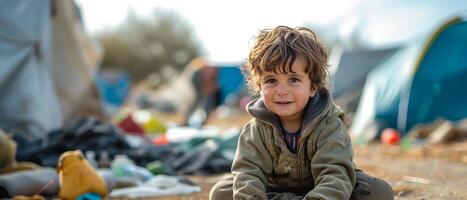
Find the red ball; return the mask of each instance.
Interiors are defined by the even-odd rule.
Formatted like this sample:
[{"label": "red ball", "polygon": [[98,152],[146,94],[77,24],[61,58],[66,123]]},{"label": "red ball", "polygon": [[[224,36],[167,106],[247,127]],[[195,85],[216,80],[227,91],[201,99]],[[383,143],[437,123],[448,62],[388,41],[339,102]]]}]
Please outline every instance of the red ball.
[{"label": "red ball", "polygon": [[383,130],[381,137],[381,141],[386,144],[394,145],[399,143],[400,141],[400,135],[399,131],[396,130],[391,128],[387,128]]}]

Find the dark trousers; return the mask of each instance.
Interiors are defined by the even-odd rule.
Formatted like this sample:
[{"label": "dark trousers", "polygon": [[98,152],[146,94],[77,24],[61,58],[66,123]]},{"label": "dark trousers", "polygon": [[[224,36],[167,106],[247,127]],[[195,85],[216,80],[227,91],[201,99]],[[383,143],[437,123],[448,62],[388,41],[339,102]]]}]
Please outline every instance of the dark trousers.
[{"label": "dark trousers", "polygon": [[[356,172],[357,179],[357,183],[352,193],[351,200],[394,200],[394,195],[393,190],[389,184],[383,180],[370,176],[362,171],[358,170]],[[215,184],[212,188],[210,194],[210,200],[226,200],[233,199],[233,178],[234,177],[230,176],[222,180]],[[276,189],[268,189],[267,194],[268,198],[276,200],[284,199],[303,199],[303,191],[298,190],[292,191],[280,191]]]}]

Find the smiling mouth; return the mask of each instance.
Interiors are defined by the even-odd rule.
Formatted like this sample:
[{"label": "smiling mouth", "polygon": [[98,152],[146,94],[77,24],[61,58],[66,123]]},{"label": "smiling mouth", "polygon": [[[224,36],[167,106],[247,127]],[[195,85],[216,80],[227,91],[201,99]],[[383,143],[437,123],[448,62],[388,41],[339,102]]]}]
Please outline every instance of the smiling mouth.
[{"label": "smiling mouth", "polygon": [[290,101],[277,101],[274,103],[283,105],[293,103]]}]

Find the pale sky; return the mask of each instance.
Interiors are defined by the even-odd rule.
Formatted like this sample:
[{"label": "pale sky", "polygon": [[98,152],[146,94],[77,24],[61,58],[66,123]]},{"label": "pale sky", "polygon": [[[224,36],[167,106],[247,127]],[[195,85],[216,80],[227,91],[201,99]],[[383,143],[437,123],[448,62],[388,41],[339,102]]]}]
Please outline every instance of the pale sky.
[{"label": "pale sky", "polygon": [[257,34],[260,29],[281,25],[298,26],[307,23],[313,23],[328,24],[349,13],[359,0],[348,0],[344,1],[334,0],[317,1],[313,0],[296,0],[282,1],[260,0],[233,0],[229,1],[215,0],[199,0],[195,1],[187,0],[109,0],[77,0],[77,4],[81,7],[86,29],[92,33],[113,26],[124,20],[130,8],[141,16],[149,16],[154,8],[173,9],[192,25],[195,35],[199,38],[208,57],[215,62],[235,62],[244,59],[247,54],[250,39]]},{"label": "pale sky", "polygon": [[243,60],[247,55],[250,39],[257,34],[260,29],[281,25],[296,26],[311,24],[334,28],[327,34],[345,35],[352,31],[356,23],[364,24],[361,31],[362,37],[366,42],[373,44],[381,44],[419,37],[420,33],[431,29],[443,20],[454,13],[467,9],[467,1],[463,0],[330,0],[292,0],[286,1],[264,0],[196,0],[93,0],[76,0],[77,4],[81,7],[85,25],[87,29],[91,34],[97,31],[114,26],[125,19],[130,9],[140,16],[150,16],[154,8],[176,11],[191,25],[208,58],[215,62],[237,62]]}]

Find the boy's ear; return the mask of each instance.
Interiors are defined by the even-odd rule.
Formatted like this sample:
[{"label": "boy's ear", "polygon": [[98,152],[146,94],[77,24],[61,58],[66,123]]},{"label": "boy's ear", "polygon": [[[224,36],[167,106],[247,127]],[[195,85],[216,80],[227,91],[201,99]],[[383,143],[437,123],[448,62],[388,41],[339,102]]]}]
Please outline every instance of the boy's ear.
[{"label": "boy's ear", "polygon": [[309,89],[311,90],[310,95],[310,97],[314,97],[316,94],[317,90],[313,88]]},{"label": "boy's ear", "polygon": [[310,92],[310,97],[314,97],[316,94],[316,90],[312,90],[311,94]]}]

